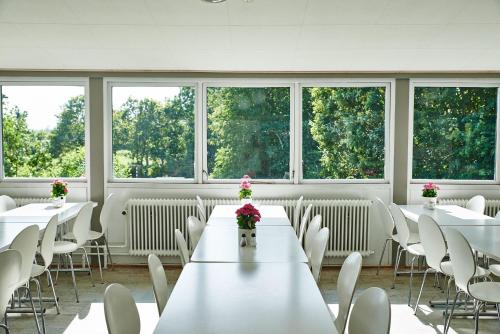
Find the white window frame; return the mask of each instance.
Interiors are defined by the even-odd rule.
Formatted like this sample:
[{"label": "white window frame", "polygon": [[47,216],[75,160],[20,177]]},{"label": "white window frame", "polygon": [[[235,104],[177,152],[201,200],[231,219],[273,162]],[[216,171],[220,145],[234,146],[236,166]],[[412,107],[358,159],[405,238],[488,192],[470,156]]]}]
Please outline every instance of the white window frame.
[{"label": "white window frame", "polygon": [[[105,165],[105,180],[109,183],[154,183],[177,184],[191,184],[198,183],[199,179],[198,167],[199,157],[199,123],[200,103],[199,84],[197,80],[178,78],[136,78],[108,77],[103,79],[103,101],[104,105],[103,109],[104,115],[104,143]],[[118,178],[114,177],[112,146],[112,87],[192,87],[195,91],[195,102],[194,119],[195,129],[193,178],[180,179],[172,178]]]},{"label": "white window frame", "polygon": [[[318,80],[303,80],[299,85],[299,96],[298,113],[300,117],[298,123],[300,127],[297,132],[299,136],[299,152],[300,156],[298,157],[300,172],[299,183],[306,184],[340,184],[344,183],[349,184],[391,184],[393,176],[393,148],[394,128],[393,123],[395,108],[395,79],[343,79],[329,80],[324,81]],[[351,87],[356,88],[385,87],[384,146],[384,177],[379,179],[305,179],[303,173],[304,165],[303,158],[303,134],[302,127],[303,109],[302,92],[303,88],[313,88],[316,87],[325,87],[329,88],[338,87],[347,88]]]},{"label": "white window frame", "polygon": [[[500,128],[500,80],[488,79],[410,79],[409,92],[409,115],[408,138],[408,179],[411,184],[423,184],[430,181],[441,184],[466,184],[493,185],[500,183],[499,173],[500,159],[499,149],[500,145],[499,126]],[[496,129],[495,167],[493,180],[470,180],[448,179],[413,179],[413,145],[414,123],[414,92],[416,87],[458,87],[497,88],[497,106]]]},{"label": "white window frame", "polygon": [[[84,88],[85,104],[85,176],[80,178],[68,177],[64,177],[65,180],[74,183],[86,183],[90,176],[90,166],[89,115],[89,77],[0,77],[0,95],[3,86],[80,86]],[[54,179],[53,177],[6,177],[4,171],[3,142],[3,114],[0,114],[0,128],[2,132],[0,136],[0,182],[11,183],[33,183],[48,182]],[[0,113],[4,113],[1,109]]]},{"label": "white window frame", "polygon": [[295,107],[295,102],[296,90],[293,81],[281,79],[260,79],[238,78],[236,79],[210,79],[204,80],[202,84],[203,106],[203,133],[202,137],[203,143],[203,169],[202,173],[203,179],[203,183],[208,184],[233,184],[239,182],[239,179],[208,179],[208,116],[207,89],[211,87],[230,87],[253,88],[264,88],[279,87],[288,88],[290,93],[289,139],[289,179],[253,179],[253,183],[260,184],[290,184],[294,182],[295,174],[295,159],[294,155],[295,149]]}]

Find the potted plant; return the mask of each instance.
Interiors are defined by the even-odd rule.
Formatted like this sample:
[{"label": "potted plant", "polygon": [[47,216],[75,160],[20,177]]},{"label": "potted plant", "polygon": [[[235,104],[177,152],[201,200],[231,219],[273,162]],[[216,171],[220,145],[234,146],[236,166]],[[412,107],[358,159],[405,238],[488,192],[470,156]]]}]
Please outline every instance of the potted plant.
[{"label": "potted plant", "polygon": [[241,201],[242,204],[252,203],[252,195],[251,182],[251,178],[247,175],[245,175],[241,178],[240,182],[240,186],[239,197]]},{"label": "potted plant", "polygon": [[67,182],[60,180],[54,180],[52,183],[51,197],[53,206],[58,208],[62,207],[65,203],[66,201],[66,197],[68,193]]},{"label": "potted plant", "polygon": [[242,241],[242,246],[247,245],[245,244],[255,245],[255,237],[256,233],[255,229],[256,227],[256,223],[260,221],[261,217],[259,210],[255,208],[252,204],[248,203],[236,210],[236,216],[238,227],[238,234]]},{"label": "potted plant", "polygon": [[431,182],[427,182],[429,183],[424,184],[422,191],[422,196],[424,200],[424,207],[433,210],[435,207],[437,203],[437,199],[438,195],[437,190],[438,192],[439,188],[437,184]]}]

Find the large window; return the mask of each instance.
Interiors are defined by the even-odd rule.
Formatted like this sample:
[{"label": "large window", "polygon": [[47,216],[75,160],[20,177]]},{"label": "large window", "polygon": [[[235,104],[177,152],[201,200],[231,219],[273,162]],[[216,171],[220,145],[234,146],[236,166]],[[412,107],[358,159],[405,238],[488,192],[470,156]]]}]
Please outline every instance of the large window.
[{"label": "large window", "polygon": [[77,178],[85,177],[86,168],[85,161],[85,86],[48,85],[9,83],[0,85],[2,124],[3,174],[7,178],[22,177],[54,177]]},{"label": "large window", "polygon": [[386,130],[386,97],[387,87],[324,87],[302,87],[302,145],[303,179],[385,179]]},{"label": "large window", "polygon": [[207,166],[209,179],[239,179],[242,175],[247,174],[256,179],[290,179],[290,87],[208,87],[206,91],[207,99]]},{"label": "large window", "polygon": [[195,88],[190,86],[113,86],[111,91],[112,99],[112,140],[113,174],[114,178],[163,178],[171,180],[194,179],[195,117]]},{"label": "large window", "polygon": [[487,87],[441,86],[420,84],[414,87],[413,140],[413,158],[412,175],[413,179],[485,180],[495,180],[495,174],[498,91],[497,87]]}]

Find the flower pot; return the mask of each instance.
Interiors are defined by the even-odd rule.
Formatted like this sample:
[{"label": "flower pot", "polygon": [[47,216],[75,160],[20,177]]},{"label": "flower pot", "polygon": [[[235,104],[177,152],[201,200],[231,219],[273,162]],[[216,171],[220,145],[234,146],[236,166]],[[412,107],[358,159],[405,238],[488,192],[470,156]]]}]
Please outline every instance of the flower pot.
[{"label": "flower pot", "polygon": [[238,228],[238,241],[241,245],[241,239],[244,238],[245,238],[246,243],[245,241],[246,246],[255,247],[256,243],[256,238],[252,238],[252,234],[256,235],[256,229],[244,229]]},{"label": "flower pot", "polygon": [[251,197],[249,198],[244,198],[240,200],[242,205],[249,204],[253,203],[252,202],[252,198]]},{"label": "flower pot", "polygon": [[66,202],[66,197],[64,196],[60,196],[52,199],[52,205],[57,208],[61,208]]},{"label": "flower pot", "polygon": [[424,208],[432,210],[434,210],[436,206],[437,202],[437,197],[422,197],[424,201]]}]

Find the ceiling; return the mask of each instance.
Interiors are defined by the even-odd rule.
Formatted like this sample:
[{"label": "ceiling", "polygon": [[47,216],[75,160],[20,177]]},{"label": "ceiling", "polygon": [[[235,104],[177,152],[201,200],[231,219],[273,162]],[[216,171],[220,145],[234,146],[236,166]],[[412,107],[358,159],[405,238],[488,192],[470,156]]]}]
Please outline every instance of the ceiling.
[{"label": "ceiling", "polygon": [[371,71],[500,71],[500,0],[249,0],[231,0],[218,4],[210,4],[200,0],[0,0],[0,69],[131,70],[240,71]]}]

